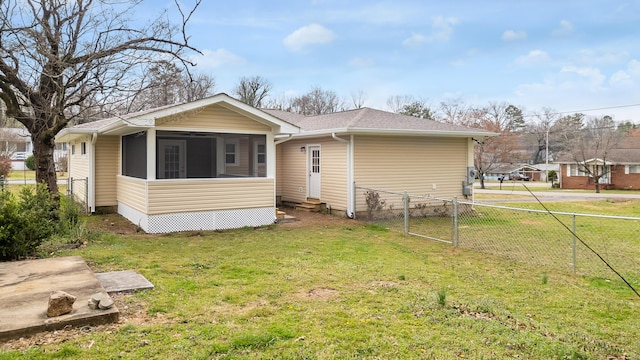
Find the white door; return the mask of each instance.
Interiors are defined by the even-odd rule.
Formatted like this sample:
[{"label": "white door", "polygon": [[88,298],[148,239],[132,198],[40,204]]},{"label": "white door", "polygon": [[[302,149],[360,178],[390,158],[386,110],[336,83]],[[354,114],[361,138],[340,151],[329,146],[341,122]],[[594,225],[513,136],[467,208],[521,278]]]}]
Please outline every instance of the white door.
[{"label": "white door", "polygon": [[308,187],[308,197],[311,198],[320,199],[320,181],[321,175],[320,146],[308,146],[308,170],[309,174]]},{"label": "white door", "polygon": [[159,169],[159,178],[162,179],[186,178],[186,140],[174,140],[162,139],[158,141],[159,149],[158,153],[159,157],[158,161]]}]

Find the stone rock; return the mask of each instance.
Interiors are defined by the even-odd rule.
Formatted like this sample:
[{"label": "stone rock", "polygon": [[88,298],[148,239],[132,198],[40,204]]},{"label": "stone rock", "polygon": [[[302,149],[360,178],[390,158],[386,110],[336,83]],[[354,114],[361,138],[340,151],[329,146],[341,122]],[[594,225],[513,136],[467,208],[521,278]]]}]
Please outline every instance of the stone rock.
[{"label": "stone rock", "polygon": [[102,292],[94,294],[88,301],[88,306],[93,309],[100,309],[104,310],[109,309],[114,306],[114,302],[108,294]]},{"label": "stone rock", "polygon": [[49,297],[47,313],[47,317],[54,317],[70,313],[73,309],[73,305],[76,299],[76,297],[67,293],[63,291],[56,291],[51,293]]}]

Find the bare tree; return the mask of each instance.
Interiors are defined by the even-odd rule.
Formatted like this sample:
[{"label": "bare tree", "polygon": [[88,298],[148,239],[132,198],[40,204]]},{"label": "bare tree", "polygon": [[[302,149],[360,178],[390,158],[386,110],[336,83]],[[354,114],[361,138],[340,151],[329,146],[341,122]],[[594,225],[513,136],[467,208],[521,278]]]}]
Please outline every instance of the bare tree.
[{"label": "bare tree", "polygon": [[269,94],[272,88],[271,83],[266,79],[260,76],[255,76],[251,77],[241,77],[238,84],[234,89],[234,93],[240,101],[257,108],[262,108],[263,103]]},{"label": "bare tree", "polygon": [[291,111],[305,115],[316,115],[327,114],[339,111],[341,108],[343,103],[339,98],[335,92],[328,90],[324,90],[319,87],[313,87],[308,93],[298,97],[293,98],[291,105]]},{"label": "bare tree", "polygon": [[452,98],[441,102],[439,108],[440,116],[440,121],[448,123],[466,126],[471,126],[478,125],[473,123],[473,122],[479,118],[478,116],[470,116],[471,108],[465,104],[463,100],[459,98]]},{"label": "bare tree", "polygon": [[364,90],[360,89],[360,90],[352,92],[351,93],[351,98],[352,104],[354,109],[358,109],[363,108],[367,99],[367,96]]},{"label": "bare tree", "polygon": [[386,103],[388,109],[392,112],[399,113],[403,110],[405,106],[417,100],[411,95],[406,94],[404,95],[395,95],[388,97]]},{"label": "bare tree", "polygon": [[612,118],[608,116],[588,118],[579,136],[575,138],[572,153],[573,159],[581,172],[585,174],[593,181],[596,193],[600,193],[600,183],[601,179],[609,175],[609,155],[624,133],[624,130],[617,130]]},{"label": "bare tree", "polygon": [[182,79],[183,82],[182,87],[181,101],[185,102],[190,102],[204,98],[213,94],[215,90],[215,78],[207,74],[199,73],[192,76],[188,74],[183,74]]},{"label": "bare tree", "polygon": [[183,65],[193,65],[183,56],[186,50],[196,51],[189,43],[184,29],[201,0],[196,0],[193,8],[189,12],[184,11],[177,0],[175,4],[182,21],[176,25],[172,24],[164,12],[144,25],[132,19],[138,0],[127,3],[117,0],[5,0],[0,3],[0,97],[7,106],[7,114],[26,126],[32,137],[36,164],[36,181],[44,181],[52,195],[58,196],[54,158],[54,136],[72,120],[82,116],[89,110],[85,106],[88,98],[103,106],[111,101],[119,101],[123,95],[111,97],[115,94],[124,94],[136,85],[144,65],[155,61],[160,57],[176,59]]}]

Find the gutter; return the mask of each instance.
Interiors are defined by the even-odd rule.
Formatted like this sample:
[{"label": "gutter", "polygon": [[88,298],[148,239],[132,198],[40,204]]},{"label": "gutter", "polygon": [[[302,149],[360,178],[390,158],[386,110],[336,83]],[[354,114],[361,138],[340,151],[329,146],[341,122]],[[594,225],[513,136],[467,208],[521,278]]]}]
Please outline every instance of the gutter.
[{"label": "gutter", "polygon": [[352,219],[355,217],[354,209],[355,207],[355,203],[353,172],[353,160],[354,156],[353,147],[353,142],[354,138],[353,134],[349,135],[351,139],[346,140],[337,136],[334,131],[330,136],[336,141],[347,144],[347,203],[346,216]]},{"label": "gutter", "polygon": [[294,137],[293,136],[292,134],[289,134],[287,137],[282,139],[276,140],[274,144],[277,145],[281,144],[290,140]]}]

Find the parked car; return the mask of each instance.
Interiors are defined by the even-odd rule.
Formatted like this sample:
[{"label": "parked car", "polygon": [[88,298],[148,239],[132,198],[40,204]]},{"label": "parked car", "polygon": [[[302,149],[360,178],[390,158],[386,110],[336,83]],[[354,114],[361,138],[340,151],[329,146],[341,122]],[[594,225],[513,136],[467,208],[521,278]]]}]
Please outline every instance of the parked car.
[{"label": "parked car", "polygon": [[530,179],[529,177],[523,174],[517,173],[513,174],[510,174],[510,179],[512,180],[529,181]]}]

